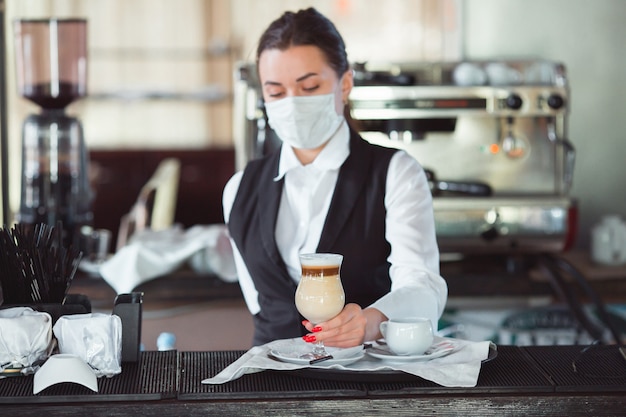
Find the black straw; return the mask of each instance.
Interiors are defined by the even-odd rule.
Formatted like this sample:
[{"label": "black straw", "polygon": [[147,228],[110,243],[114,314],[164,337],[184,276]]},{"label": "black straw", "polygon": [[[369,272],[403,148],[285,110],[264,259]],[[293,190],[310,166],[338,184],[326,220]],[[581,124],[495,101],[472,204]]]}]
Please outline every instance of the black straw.
[{"label": "black straw", "polygon": [[54,227],[41,223],[32,225],[20,223],[15,225],[11,230],[6,227],[0,230],[0,283],[5,304],[20,304],[63,303],[82,257],[82,253],[71,246],[65,247],[62,242],[63,227],[60,222]]}]

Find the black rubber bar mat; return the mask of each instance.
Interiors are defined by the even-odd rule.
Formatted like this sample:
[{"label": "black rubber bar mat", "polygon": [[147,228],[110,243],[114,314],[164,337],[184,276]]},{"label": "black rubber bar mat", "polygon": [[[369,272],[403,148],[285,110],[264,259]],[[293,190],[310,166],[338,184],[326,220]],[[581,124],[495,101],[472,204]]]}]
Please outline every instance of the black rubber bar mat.
[{"label": "black rubber bar mat", "polygon": [[111,378],[102,377],[98,379],[98,393],[94,392],[84,386],[73,383],[63,383],[52,385],[34,396],[33,391],[34,375],[8,377],[0,380],[0,403],[47,403],[68,402],[157,400],[167,398],[175,398],[177,390],[177,351],[162,352],[149,351],[141,353],[140,361],[134,363],[126,362],[122,364],[122,372]]},{"label": "black rubber bar mat", "polygon": [[233,381],[222,384],[201,384],[202,380],[214,376],[245,353],[244,351],[217,351],[213,352],[180,352],[180,390],[177,398],[184,400],[192,400],[265,398],[270,399],[278,398],[317,397],[364,397],[366,392],[362,384],[351,382],[327,381],[316,379],[301,378],[286,371],[266,371],[245,375]]},{"label": "black rubber bar mat", "polygon": [[555,389],[547,377],[535,363],[516,346],[497,346],[498,355],[492,360],[483,363],[476,387],[467,388],[461,387],[444,387],[427,380],[416,378],[410,382],[383,382],[379,384],[367,384],[368,394],[372,396],[385,396],[401,394],[433,394],[446,393],[461,394],[465,392],[474,394],[481,393],[509,393],[532,392],[540,393],[551,392]]},{"label": "black rubber bar mat", "polygon": [[[626,391],[626,359],[622,357],[616,345],[594,345],[592,346],[559,346],[559,350],[549,346],[529,346],[523,348],[545,371],[553,381],[557,391],[568,392],[595,392],[600,391],[605,392]],[[574,369],[574,362],[576,367],[576,373]]]},{"label": "black rubber bar mat", "polygon": [[360,396],[364,395],[379,396],[420,393],[425,394],[452,393],[460,394],[464,392],[485,393],[554,392],[554,387],[547,377],[532,359],[519,348],[514,346],[499,346],[497,357],[483,364],[477,386],[469,388],[457,387],[445,387],[421,378],[399,372],[382,372],[370,374],[334,370],[304,369],[296,371],[268,371],[247,375],[225,384],[213,385],[200,384],[202,379],[215,375],[245,352],[181,352],[181,377],[179,399],[234,398],[256,398],[260,396],[268,398],[303,396]]}]

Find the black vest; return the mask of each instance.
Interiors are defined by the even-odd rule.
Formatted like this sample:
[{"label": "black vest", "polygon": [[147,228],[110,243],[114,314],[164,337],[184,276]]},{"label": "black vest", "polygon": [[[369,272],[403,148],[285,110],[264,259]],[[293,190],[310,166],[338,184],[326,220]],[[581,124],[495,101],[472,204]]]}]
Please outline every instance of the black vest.
[{"label": "black vest", "polygon": [[[373,145],[352,131],[350,141],[350,155],[341,167],[317,251],[337,253],[344,255],[341,272],[347,303],[356,303],[365,308],[390,290],[389,265],[387,259],[390,253],[390,246],[385,237],[385,221],[386,213],[384,202],[387,172],[390,159],[397,150]],[[288,273],[276,245],[274,233],[284,180],[274,181],[278,171],[280,150],[264,158],[252,161],[246,167],[231,212],[228,226],[230,234],[239,249],[258,292],[258,299],[261,310],[254,318],[255,328],[254,345],[264,344],[272,340],[297,337],[307,333],[301,323],[302,318],[296,309],[294,300],[296,285]]]}]

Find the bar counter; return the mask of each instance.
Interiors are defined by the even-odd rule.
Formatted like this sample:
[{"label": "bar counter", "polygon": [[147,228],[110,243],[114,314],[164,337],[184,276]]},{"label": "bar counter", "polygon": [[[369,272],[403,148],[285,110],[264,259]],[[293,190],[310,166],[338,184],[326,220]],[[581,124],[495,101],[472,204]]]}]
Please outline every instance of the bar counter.
[{"label": "bar counter", "polygon": [[[329,369],[307,369],[296,371],[267,371],[246,375],[229,383],[218,385],[202,385],[202,379],[215,375],[241,355],[243,351],[188,352],[168,351],[164,352],[150,351],[142,352],[139,363],[123,363],[122,373],[110,379],[98,379],[98,394],[78,384],[64,383],[49,387],[36,395],[32,394],[33,376],[10,377],[0,381],[0,408],[5,416],[197,416],[296,415],[319,416],[414,416],[418,415],[459,416],[623,416],[626,412],[626,362],[620,355],[616,346],[596,346],[580,357],[581,346],[498,346],[496,357],[483,364],[477,386],[469,388],[447,388],[411,375],[395,372],[379,372],[363,374]],[[572,363],[575,359],[579,373],[573,372]]]}]

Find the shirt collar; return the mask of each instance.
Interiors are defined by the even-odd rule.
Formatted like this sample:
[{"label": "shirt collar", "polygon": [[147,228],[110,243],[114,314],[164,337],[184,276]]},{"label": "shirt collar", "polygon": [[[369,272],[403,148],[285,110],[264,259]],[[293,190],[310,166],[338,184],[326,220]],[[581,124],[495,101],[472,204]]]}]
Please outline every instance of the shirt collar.
[{"label": "shirt collar", "polygon": [[[338,169],[348,157],[349,153],[349,143],[350,133],[347,122],[344,121],[338,130],[331,138],[327,144],[316,158],[311,164],[320,171],[324,171]],[[297,158],[291,146],[285,145],[284,142],[281,146],[281,151],[278,174],[273,181],[279,181],[291,170],[303,166]]]}]

